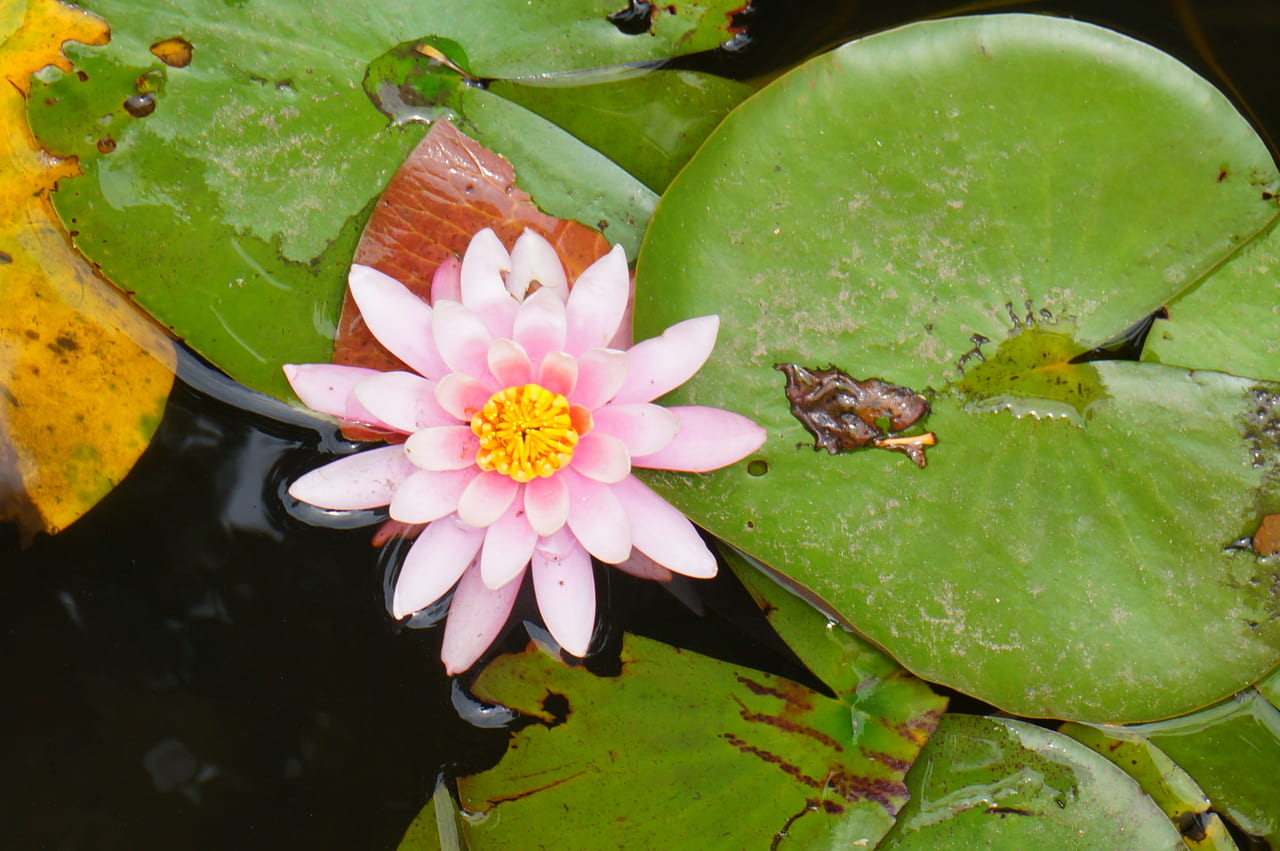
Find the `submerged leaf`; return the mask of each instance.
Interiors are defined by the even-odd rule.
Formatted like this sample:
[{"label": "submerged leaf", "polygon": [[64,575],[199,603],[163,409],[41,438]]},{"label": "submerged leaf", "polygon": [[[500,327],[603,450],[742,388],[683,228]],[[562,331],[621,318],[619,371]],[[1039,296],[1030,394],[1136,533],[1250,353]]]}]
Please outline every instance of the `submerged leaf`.
[{"label": "submerged leaf", "polygon": [[8,83],[0,93],[0,124],[11,129],[0,138],[0,320],[0,520],[17,522],[24,539],[38,531],[57,532],[83,514],[125,476],[147,445],[158,423],[171,385],[174,356],[169,341],[142,318],[70,248],[47,199],[53,182],[74,176],[76,164],[49,160],[24,130],[28,75],[45,65],[68,67],[58,48],[68,38],[98,44],[107,37],[102,21],[52,0],[32,0],[14,32],[0,33],[0,71]]}]

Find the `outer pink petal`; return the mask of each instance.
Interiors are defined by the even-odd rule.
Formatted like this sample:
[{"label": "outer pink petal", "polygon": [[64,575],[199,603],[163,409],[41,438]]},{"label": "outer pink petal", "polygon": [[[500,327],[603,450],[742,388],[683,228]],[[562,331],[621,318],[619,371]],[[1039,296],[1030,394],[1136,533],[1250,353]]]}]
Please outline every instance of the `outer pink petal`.
[{"label": "outer pink petal", "polygon": [[441,657],[447,672],[452,675],[461,673],[470,668],[491,645],[501,631],[510,614],[521,585],[520,581],[513,581],[496,590],[486,587],[477,568],[466,571],[460,579],[451,604],[442,644]]},{"label": "outer pink petal", "polygon": [[672,572],[663,567],[637,548],[633,547],[631,555],[625,560],[613,566],[624,572],[642,579],[664,582],[669,582],[673,577]]},{"label": "outer pink petal", "polygon": [[615,402],[645,402],[653,400],[686,382],[705,362],[714,347],[719,323],[719,316],[711,315],[686,320],[670,327],[661,336],[643,341],[629,349],[630,367],[626,380],[614,398]]},{"label": "outer pink petal", "polygon": [[390,503],[390,515],[393,520],[414,524],[429,523],[456,511],[461,494],[471,480],[476,477],[478,470],[473,467],[468,469],[451,471],[429,471],[420,469],[408,476],[396,491]]},{"label": "outer pink petal", "polygon": [[435,383],[413,373],[398,371],[394,372],[379,372],[357,383],[353,391],[357,400],[380,420],[389,424],[398,431],[411,433],[423,428],[454,423],[454,419],[441,408],[435,398]]},{"label": "outer pink petal", "polygon": [[578,367],[576,359],[564,352],[550,352],[544,358],[539,369],[537,383],[550,391],[563,395],[567,397],[573,392],[578,376]]},{"label": "outer pink petal", "polygon": [[717,569],[715,560],[690,521],[674,507],[633,476],[611,486],[612,492],[624,507],[631,524],[632,541],[635,547],[669,570],[696,578],[709,578],[716,574]]},{"label": "outer pink petal", "polygon": [[517,305],[516,299],[507,291],[503,275],[511,270],[511,257],[491,228],[485,228],[474,235],[462,259],[460,277],[462,303],[479,317],[494,337],[506,337],[510,336]]},{"label": "outer pink petal", "polygon": [[488,383],[461,373],[451,373],[437,382],[435,390],[436,399],[442,409],[457,420],[469,423],[476,413],[481,410],[496,390]]},{"label": "outer pink petal", "polygon": [[611,400],[626,378],[629,366],[629,357],[625,352],[612,349],[590,349],[577,358],[578,376],[572,395],[569,401],[583,406],[590,410],[600,407]]},{"label": "outer pink petal", "polygon": [[450,371],[459,372],[481,379],[488,378],[487,359],[488,349],[493,337],[480,317],[460,303],[445,301],[436,305],[432,316],[431,331],[441,355]]},{"label": "outer pink petal", "polygon": [[490,345],[487,358],[488,368],[494,377],[498,388],[527,385],[533,380],[533,367],[528,355],[518,343],[506,338],[500,338],[493,341]]},{"label": "outer pink petal", "polygon": [[690,472],[705,472],[726,466],[742,459],[760,447],[767,437],[767,431],[746,417],[722,409],[699,406],[674,406],[666,409],[679,419],[680,427],[674,439],[664,448],[654,453],[633,458],[632,463],[639,467]]},{"label": "outer pink petal", "polygon": [[586,656],[595,627],[596,589],[590,556],[572,535],[563,531],[556,535],[539,541],[532,558],[533,584],[539,608],[546,626],[561,647],[573,656]]},{"label": "outer pink petal", "polygon": [[474,466],[479,445],[479,439],[467,425],[452,425],[427,428],[414,433],[405,441],[404,450],[410,461],[420,469],[436,471],[459,470]]},{"label": "outer pink petal", "polygon": [[567,297],[569,290],[564,269],[555,248],[544,238],[534,231],[526,229],[517,240],[511,252],[511,271],[507,278],[507,289],[516,299],[523,299],[528,291],[530,283],[537,282],[543,288],[555,291],[562,300]]},{"label": "outer pink petal", "polygon": [[634,339],[633,325],[634,321],[635,289],[635,275],[633,271],[629,275],[627,301],[625,309],[617,330],[614,336],[607,345],[611,349],[627,350],[633,345]]},{"label": "outer pink petal", "polygon": [[462,302],[460,276],[461,264],[456,256],[449,255],[437,268],[433,275],[430,292],[432,303],[447,301]]},{"label": "outer pink petal", "polygon": [[287,379],[302,402],[312,410],[372,426],[394,430],[391,425],[382,421],[360,403],[354,394],[354,386],[362,380],[381,374],[379,370],[332,364],[285,364],[283,370]]},{"label": "outer pink petal", "polygon": [[581,438],[574,450],[571,465],[574,471],[592,480],[606,484],[610,484],[620,481],[631,472],[630,456],[624,443],[617,438],[594,429]]},{"label": "outer pink petal", "polygon": [[566,303],[567,334],[566,349],[572,354],[580,354],[590,348],[607,347],[618,330],[627,305],[630,281],[624,249],[616,244],[609,253],[597,260],[582,273],[574,283]]},{"label": "outer pink petal", "polygon": [[622,505],[612,491],[613,486],[604,485],[581,476],[571,469],[563,469],[557,475],[564,478],[569,487],[570,503],[567,525],[585,549],[592,555],[604,562],[614,564],[627,558],[632,548],[631,526]]},{"label": "outer pink petal", "polygon": [[667,409],[650,403],[609,404],[592,412],[594,431],[600,431],[620,439],[633,457],[653,454],[669,444],[675,438],[680,426],[680,420]]},{"label": "outer pink petal", "polygon": [[537,477],[526,483],[524,494],[524,507],[529,522],[534,530],[540,535],[546,537],[558,532],[567,522],[569,507],[569,492],[565,479],[558,475],[548,477]]},{"label": "outer pink petal", "polygon": [[460,519],[475,527],[488,527],[500,518],[516,498],[519,484],[506,475],[491,470],[482,472],[471,480],[460,497],[457,508]]},{"label": "outer pink petal", "polygon": [[555,291],[543,288],[529,295],[519,307],[513,329],[513,339],[525,349],[536,368],[548,352],[563,350],[565,345],[566,327],[565,307],[561,295]]},{"label": "outer pink petal", "polygon": [[527,521],[522,500],[513,503],[503,516],[487,528],[480,560],[481,577],[489,588],[498,588],[517,578],[528,564],[538,536]]},{"label": "outer pink petal", "polygon": [[412,476],[414,467],[407,459],[402,445],[393,445],[360,452],[337,460],[304,475],[289,486],[288,493],[297,500],[331,510],[351,510],[372,508],[388,505],[399,487]]},{"label": "outer pink petal", "polygon": [[396,618],[401,618],[429,605],[444,595],[457,581],[474,559],[484,538],[484,531],[468,527],[452,517],[445,517],[428,525],[409,550],[398,577],[393,596],[393,613]]},{"label": "outer pink petal", "polygon": [[357,264],[351,267],[348,278],[349,289],[358,306],[366,324],[374,335],[389,351],[416,371],[428,378],[438,378],[448,371],[431,335],[433,309],[396,280],[370,267]]}]

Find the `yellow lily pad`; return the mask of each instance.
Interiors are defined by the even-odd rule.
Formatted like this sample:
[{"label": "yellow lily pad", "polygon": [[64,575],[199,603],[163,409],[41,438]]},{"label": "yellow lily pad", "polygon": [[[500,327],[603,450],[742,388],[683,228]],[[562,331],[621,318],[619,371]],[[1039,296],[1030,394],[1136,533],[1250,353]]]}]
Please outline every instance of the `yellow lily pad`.
[{"label": "yellow lily pad", "polygon": [[25,541],[39,531],[56,533],[87,511],[126,475],[151,440],[172,384],[175,355],[172,343],[70,247],[69,237],[54,214],[47,195],[57,181],[79,173],[75,161],[52,159],[35,144],[25,121],[30,75],[49,64],[70,70],[60,46],[68,39],[98,45],[109,39],[109,29],[100,19],[54,0],[31,0],[10,5],[0,19],[0,72],[7,83],[0,90],[0,204],[0,386],[0,521],[16,521]]}]

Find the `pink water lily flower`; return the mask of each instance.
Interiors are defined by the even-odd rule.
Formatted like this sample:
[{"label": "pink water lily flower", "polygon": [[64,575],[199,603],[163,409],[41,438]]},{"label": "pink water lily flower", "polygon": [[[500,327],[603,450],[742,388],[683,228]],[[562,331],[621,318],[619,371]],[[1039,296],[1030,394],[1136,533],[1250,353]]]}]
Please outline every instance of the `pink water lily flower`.
[{"label": "pink water lily flower", "polygon": [[669,578],[669,571],[693,577],[713,577],[717,563],[688,519],[631,473],[633,467],[702,472],[737,462],[762,445],[766,431],[742,415],[707,407],[661,407],[651,402],[689,379],[705,362],[715,343],[719,317],[705,316],[678,323],[659,336],[623,350],[609,345],[625,336],[630,280],[624,250],[618,245],[584,271],[570,288],[555,249],[538,234],[526,230],[509,253],[488,228],[474,235],[462,261],[445,262],[435,274],[430,305],[385,274],[358,264],[350,269],[349,288],[369,328],[381,343],[414,371],[387,372],[329,364],[287,365],[284,372],[303,403],[316,410],[406,436],[404,442],[360,452],[303,475],[288,491],[294,498],[331,510],[386,507],[395,522],[427,525],[407,553],[393,594],[394,616],[402,618],[436,601],[454,587],[441,655],[449,673],[465,671],[485,652],[507,620],[526,572],[531,572],[537,604],[551,636],[571,655],[585,656],[594,631],[596,601],[591,557],[645,577]]}]

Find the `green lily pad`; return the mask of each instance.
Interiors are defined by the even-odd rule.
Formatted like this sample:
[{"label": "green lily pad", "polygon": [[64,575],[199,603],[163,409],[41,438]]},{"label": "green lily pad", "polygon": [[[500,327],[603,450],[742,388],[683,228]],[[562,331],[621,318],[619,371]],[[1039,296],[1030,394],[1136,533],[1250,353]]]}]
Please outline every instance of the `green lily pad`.
[{"label": "green lily pad", "polygon": [[686,71],[657,71],[614,81],[568,87],[524,84],[495,80],[490,90],[541,115],[607,156],[659,194],[726,114],[754,90],[746,84],[706,74]]},{"label": "green lily pad", "polygon": [[1017,851],[1030,848],[1135,850],[1185,849],[1177,830],[1132,778],[1088,748],[1060,734],[1021,721],[946,714],[907,779],[913,796],[900,813],[898,822],[877,848],[888,851],[990,848]]},{"label": "green lily pad", "polygon": [[[112,39],[105,47],[68,46],[74,73],[49,69],[34,80],[28,116],[43,145],[59,156],[76,156],[84,176],[63,181],[53,201],[79,249],[152,314],[242,383],[290,399],[280,363],[328,360],[349,261],[372,202],[423,133],[421,125],[389,122],[362,89],[370,64],[396,47],[419,38],[465,45],[476,73],[506,77],[648,61],[709,48],[728,38],[731,4],[681,6],[675,14],[656,14],[651,35],[627,36],[606,19],[617,7],[594,0],[555,4],[375,1],[366,0],[326,7],[188,0],[180,4],[97,0],[84,4],[111,24]],[[595,224],[603,218],[615,224],[612,241],[636,243],[655,198],[649,190],[604,156],[548,122],[489,92],[463,86],[449,104],[469,134],[513,160],[522,186],[549,214]]]},{"label": "green lily pad", "polygon": [[[890,827],[905,798],[904,775],[939,719],[946,702],[875,649],[839,627],[828,629],[825,617],[763,577],[737,566],[785,639],[802,634],[821,643],[813,645],[820,668],[837,673],[833,698],[786,679],[722,662],[633,635],[624,638],[621,675],[605,678],[565,665],[533,647],[520,655],[500,657],[480,674],[473,691],[482,699],[512,707],[538,722],[518,731],[504,760],[492,770],[459,780],[465,842],[487,848],[684,847],[692,842],[787,847],[873,845]],[[426,823],[440,815],[430,804],[408,835],[426,837]]]},{"label": "green lily pad", "polygon": [[1122,729],[1117,735],[1140,737],[1151,742],[1163,751],[1198,783],[1218,811],[1247,833],[1266,840],[1272,848],[1280,844],[1280,748],[1280,711],[1252,688],[1216,706],[1186,716]]},{"label": "green lily pad", "polygon": [[1237,848],[1218,814],[1212,810],[1210,801],[1191,777],[1149,740],[1126,732],[1126,728],[1110,726],[1097,726],[1068,723],[1059,728],[1060,732],[1088,746],[1132,777],[1179,829],[1185,844],[1193,851],[1233,851]]},{"label": "green lily pad", "polygon": [[[1275,408],[1280,388],[1260,379],[1148,363],[1076,360],[1185,293],[1216,288],[1237,253],[1276,221],[1276,202],[1262,196],[1277,174],[1264,145],[1221,94],[1172,58],[1115,33],[1080,23],[1037,16],[1004,15],[923,23],[870,37],[810,61],[767,87],[730,114],[675,180],[655,212],[637,267],[637,337],[645,337],[686,316],[718,312],[723,320],[717,349],[701,373],[665,401],[719,406],[749,415],[771,435],[752,460],[698,478],[656,473],[646,479],[708,529],[810,588],[839,614],[915,672],[1022,715],[1106,721],[1145,720],[1191,711],[1250,684],[1280,659],[1274,564],[1229,547],[1280,503]],[[923,470],[903,455],[872,448],[832,455],[805,448],[813,440],[790,410],[779,362],[821,369],[832,363],[857,380],[875,376],[931,398],[933,411],[906,433],[937,435]],[[854,398],[834,385],[801,414],[835,413],[830,428],[850,428]],[[1258,337],[1277,333],[1271,317],[1258,315],[1251,328]]]}]

